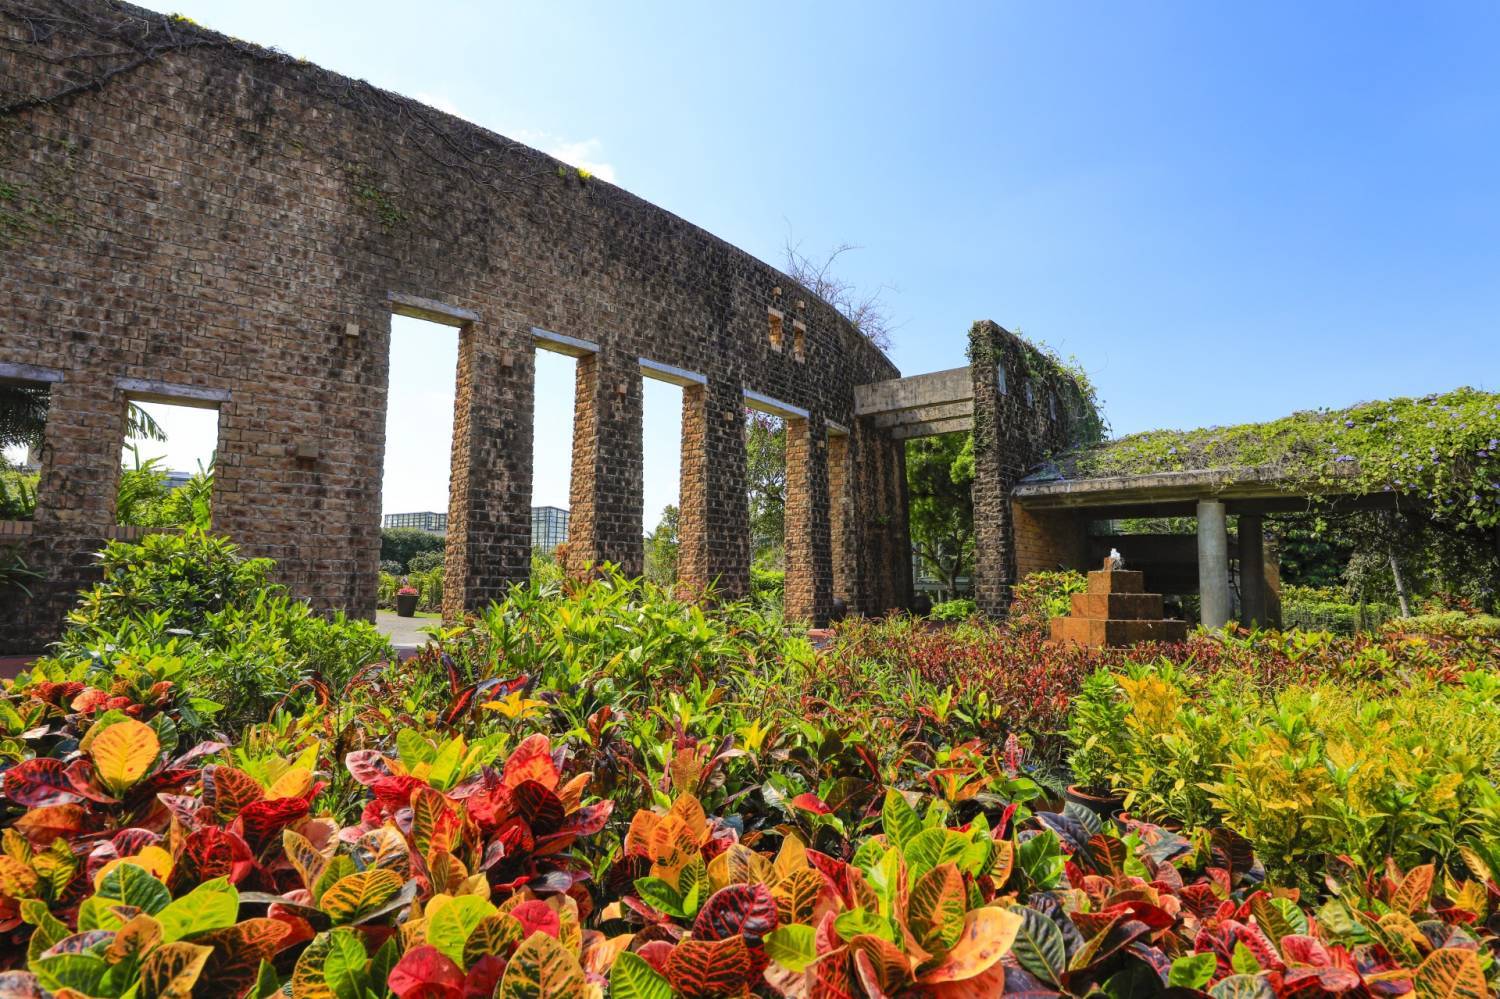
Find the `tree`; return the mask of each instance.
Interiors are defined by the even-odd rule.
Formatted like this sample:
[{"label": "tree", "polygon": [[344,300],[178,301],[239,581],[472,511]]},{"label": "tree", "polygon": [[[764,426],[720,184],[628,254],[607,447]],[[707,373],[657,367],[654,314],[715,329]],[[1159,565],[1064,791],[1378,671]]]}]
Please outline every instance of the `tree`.
[{"label": "tree", "polygon": [[665,587],[677,582],[677,569],[679,546],[679,511],[677,507],[669,504],[664,508],[657,527],[644,539],[645,577],[650,581]]},{"label": "tree", "polygon": [[382,529],[380,560],[398,562],[402,567],[402,572],[407,571],[408,563],[413,556],[422,552],[444,550],[444,537],[416,528],[398,527]]},{"label": "tree", "polygon": [[784,249],[786,273],[816,296],[834,307],[861,333],[882,351],[890,348],[895,328],[882,297],[889,286],[882,285],[872,292],[863,292],[833,273],[834,265],[843,254],[859,248],[851,244],[838,244],[818,263],[801,252],[801,244],[788,236]]},{"label": "tree", "polygon": [[747,419],[747,466],[746,481],[753,556],[779,564],[784,550],[786,477],[785,426],[783,421],[751,410]]},{"label": "tree", "polygon": [[973,507],[971,491],[974,474],[972,434],[964,432],[908,441],[906,460],[910,536],[913,548],[925,567],[942,582],[943,590],[957,592],[958,579],[971,571],[975,544]]}]

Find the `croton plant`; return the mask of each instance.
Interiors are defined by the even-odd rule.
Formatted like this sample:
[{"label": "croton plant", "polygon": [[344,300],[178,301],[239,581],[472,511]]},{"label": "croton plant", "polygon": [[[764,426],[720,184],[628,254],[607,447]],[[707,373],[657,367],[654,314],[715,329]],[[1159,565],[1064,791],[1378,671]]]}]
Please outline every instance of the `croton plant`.
[{"label": "croton plant", "polygon": [[1106,824],[1084,810],[1045,811],[989,798],[961,803],[886,788],[852,826],[864,835],[819,837],[817,850],[790,824],[750,831],[736,814],[709,815],[689,789],[677,788],[627,819],[590,794],[591,774],[577,744],[532,734],[502,754],[501,741],[402,731],[390,748],[351,751],[340,764],[365,793],[357,821],[343,825],[317,807],[327,781],[319,744],[255,755],[212,742],[180,747],[164,690],[103,694],[82,686],[36,686],[8,705],[0,903],[0,997],[310,996],[318,999],[606,996],[646,999],[739,997],[1228,996],[1485,996],[1493,992],[1500,888],[1483,857],[1467,858],[1464,878],[1429,867],[1359,871],[1346,864],[1318,900],[1269,885],[1245,841],[1225,830],[1190,839],[1144,823]]}]

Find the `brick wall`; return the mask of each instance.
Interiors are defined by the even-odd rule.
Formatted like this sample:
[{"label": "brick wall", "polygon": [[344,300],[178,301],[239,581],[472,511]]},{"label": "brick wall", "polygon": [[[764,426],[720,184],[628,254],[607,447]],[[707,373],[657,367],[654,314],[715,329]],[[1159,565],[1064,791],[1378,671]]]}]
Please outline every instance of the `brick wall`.
[{"label": "brick wall", "polygon": [[[776,270],[663,210],[484,129],[307,64],[123,5],[37,1],[24,19],[11,5],[0,10],[0,135],[0,253],[0,363],[37,366],[55,374],[37,514],[21,554],[45,575],[33,600],[2,600],[0,648],[34,648],[52,636],[75,591],[93,578],[94,553],[110,534],[130,378],[214,395],[220,412],[214,523],[251,554],[277,558],[280,578],[319,607],[374,612],[392,292],[434,301],[461,321],[445,613],[481,606],[528,572],[535,327],[598,344],[595,376],[578,409],[590,436],[576,447],[574,534],[580,556],[640,565],[639,357],[700,374],[707,385],[684,393],[684,562],[692,579],[742,594],[749,574],[741,408],[747,388],[851,428],[853,385],[896,376],[895,368],[836,313]],[[890,470],[890,441],[868,434],[849,450],[855,519],[874,509],[905,524],[904,486]],[[848,587],[868,609],[895,597],[910,570],[865,555],[894,541],[890,520],[858,531]],[[826,450],[812,440],[804,474],[816,493],[808,524],[814,594],[830,590]],[[804,352],[770,348],[767,316],[774,307],[801,337]],[[127,42],[149,58],[92,88],[78,85],[134,61]]]},{"label": "brick wall", "polygon": [[1065,569],[1083,570],[1090,567],[1088,548],[1087,521],[1075,513],[1064,511],[1028,511],[1018,503],[1011,502],[1011,511],[1015,558],[1015,579],[1019,580],[1032,573]]},{"label": "brick wall", "polygon": [[1029,344],[990,321],[981,322],[971,327],[969,353],[975,389],[975,479],[972,489],[976,535],[975,599],[982,613],[1002,616],[1010,604],[1010,589],[1022,570],[1010,496],[1011,488],[1049,455],[1065,449],[1081,435],[1090,414],[1087,405],[1064,372]]}]

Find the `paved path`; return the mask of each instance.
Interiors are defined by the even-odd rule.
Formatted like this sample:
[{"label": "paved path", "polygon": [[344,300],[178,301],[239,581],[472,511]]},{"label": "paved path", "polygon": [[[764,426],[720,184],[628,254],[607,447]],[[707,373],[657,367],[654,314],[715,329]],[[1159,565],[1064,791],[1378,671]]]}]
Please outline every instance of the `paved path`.
[{"label": "paved path", "polygon": [[419,617],[405,618],[398,616],[394,611],[378,610],[376,626],[383,634],[387,635],[392,643],[398,650],[418,648],[428,643],[429,638],[422,629],[441,625],[441,619]]}]

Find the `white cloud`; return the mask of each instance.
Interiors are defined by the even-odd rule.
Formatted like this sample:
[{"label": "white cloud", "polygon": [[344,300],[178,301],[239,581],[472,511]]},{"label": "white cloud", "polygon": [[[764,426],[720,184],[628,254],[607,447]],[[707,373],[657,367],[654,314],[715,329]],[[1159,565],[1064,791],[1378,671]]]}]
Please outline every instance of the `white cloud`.
[{"label": "white cloud", "polygon": [[604,182],[616,183],[617,174],[614,165],[603,159],[603,142],[596,138],[581,140],[569,140],[549,133],[524,130],[512,135],[519,141],[532,146],[564,162],[587,171]]}]

